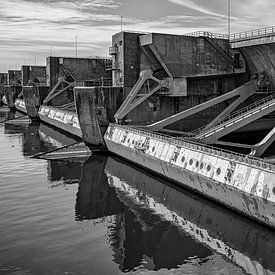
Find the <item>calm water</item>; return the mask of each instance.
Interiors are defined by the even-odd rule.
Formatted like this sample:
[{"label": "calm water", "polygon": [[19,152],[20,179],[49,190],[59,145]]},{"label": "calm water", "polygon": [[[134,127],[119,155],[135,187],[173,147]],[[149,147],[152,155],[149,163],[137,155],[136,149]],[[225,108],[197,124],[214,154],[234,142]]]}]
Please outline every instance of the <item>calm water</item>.
[{"label": "calm water", "polygon": [[[0,125],[0,274],[156,274],[271,274],[275,272],[275,234],[266,228],[191,193],[174,186],[116,158],[103,156],[93,156],[87,160],[50,161],[30,158],[32,155],[58,147],[65,143],[72,143],[73,140],[44,125]],[[2,108],[0,112],[0,121],[6,119],[10,114]]]}]

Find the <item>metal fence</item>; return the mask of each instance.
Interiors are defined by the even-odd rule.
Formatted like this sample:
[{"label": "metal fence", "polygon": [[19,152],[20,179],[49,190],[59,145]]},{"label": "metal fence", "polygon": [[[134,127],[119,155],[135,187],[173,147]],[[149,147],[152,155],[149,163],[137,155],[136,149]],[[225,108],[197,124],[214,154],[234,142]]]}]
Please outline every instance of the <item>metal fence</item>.
[{"label": "metal fence", "polygon": [[269,27],[257,29],[252,30],[244,32],[235,33],[230,35],[230,42],[234,42],[236,41],[250,39],[259,37],[263,37],[265,36],[274,34],[275,36],[275,26],[270,26],[272,27]]},{"label": "metal fence", "polygon": [[227,34],[213,33],[206,31],[197,31],[195,32],[184,34],[184,36],[201,37],[205,37],[219,39],[228,39],[228,35]]},{"label": "metal fence", "polygon": [[226,34],[214,33],[207,31],[198,31],[185,34],[184,33],[185,36],[202,37],[206,37],[220,39],[228,39],[229,37],[230,42],[240,41],[243,40],[266,36],[274,34],[275,36],[275,26],[271,26],[269,27],[261,28],[247,31],[243,32],[235,33],[231,34],[230,37]]}]

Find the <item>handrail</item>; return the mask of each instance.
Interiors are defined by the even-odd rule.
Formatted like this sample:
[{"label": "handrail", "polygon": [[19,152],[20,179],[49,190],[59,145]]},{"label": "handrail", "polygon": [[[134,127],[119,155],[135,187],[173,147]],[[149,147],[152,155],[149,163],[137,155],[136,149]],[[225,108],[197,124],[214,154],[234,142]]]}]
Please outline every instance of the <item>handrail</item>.
[{"label": "handrail", "polygon": [[91,55],[93,56],[88,56],[87,59],[91,59],[106,60],[112,60],[112,58],[108,56],[101,56]]},{"label": "handrail", "polygon": [[122,32],[130,33],[141,34],[141,35],[146,34],[150,34],[151,32],[136,31],[128,30],[123,30]]},{"label": "handrail", "polygon": [[253,39],[251,38],[263,36],[270,34],[275,34],[275,26],[271,26],[269,27],[261,28],[248,31],[236,33],[230,35],[230,42],[234,42],[236,41],[248,39]]},{"label": "handrail", "polygon": [[227,34],[213,33],[212,33],[208,31],[197,31],[189,33],[184,34],[184,36],[201,37],[206,37],[220,39],[229,39],[231,43],[232,42],[248,39],[252,39],[252,38],[264,36],[270,34],[274,34],[275,36],[275,26],[270,26],[268,27],[250,30],[244,32],[234,33],[229,36]]},{"label": "handrail", "polygon": [[[255,109],[260,106],[262,106],[266,103],[272,101],[270,100],[275,99],[275,94],[273,94],[253,103],[244,107],[244,108],[238,110],[225,117],[223,117],[216,121],[214,125],[210,128],[205,131],[206,132],[210,131],[210,130],[215,128],[222,124],[235,118],[253,109]],[[202,133],[205,126],[203,127],[201,127],[192,132],[191,131],[192,135],[198,135]]]},{"label": "handrail", "polygon": [[209,153],[214,155],[236,160],[242,162],[264,169],[272,171],[274,173],[275,169],[275,165],[267,162],[259,158],[223,149],[218,148],[208,145],[200,143],[195,141],[182,138],[173,137],[158,133],[138,128],[133,127],[128,125],[122,125],[111,123],[110,122],[109,126],[113,126],[125,129],[126,130],[133,131],[136,133],[146,135],[150,137],[160,139],[167,142],[172,142],[177,145],[186,147],[194,150],[198,150],[205,153]]},{"label": "handrail", "polygon": [[212,33],[208,31],[197,31],[195,32],[188,33],[183,35],[185,36],[202,37],[206,37],[220,39],[228,39],[228,35],[227,34],[213,33]]}]

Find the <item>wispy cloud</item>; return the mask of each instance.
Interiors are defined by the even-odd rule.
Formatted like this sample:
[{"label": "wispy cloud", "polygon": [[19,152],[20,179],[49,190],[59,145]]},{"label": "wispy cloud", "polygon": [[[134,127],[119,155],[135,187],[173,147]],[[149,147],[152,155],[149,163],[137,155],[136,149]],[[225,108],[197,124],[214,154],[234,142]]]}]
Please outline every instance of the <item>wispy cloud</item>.
[{"label": "wispy cloud", "polygon": [[[26,63],[33,63],[35,58],[39,64],[45,64],[45,58],[52,50],[54,55],[63,56],[73,56],[75,52],[75,37],[78,36],[78,56],[107,55],[113,34],[120,31],[121,15],[123,16],[123,29],[139,31],[181,34],[198,30],[204,30],[223,33],[227,31],[227,0],[124,0],[0,0],[0,71],[5,66],[12,67],[16,64],[22,64],[24,58]],[[275,5],[275,0],[265,0],[264,6],[261,0],[241,0],[231,0],[231,19],[232,33],[273,24]]]},{"label": "wispy cloud", "polygon": [[[167,0],[170,2],[178,5],[183,6],[189,9],[191,9],[198,12],[212,16],[224,18],[227,16],[224,14],[222,14],[211,11],[211,10],[200,5],[199,5],[193,1],[189,0]],[[206,0],[205,2],[207,3]]]}]

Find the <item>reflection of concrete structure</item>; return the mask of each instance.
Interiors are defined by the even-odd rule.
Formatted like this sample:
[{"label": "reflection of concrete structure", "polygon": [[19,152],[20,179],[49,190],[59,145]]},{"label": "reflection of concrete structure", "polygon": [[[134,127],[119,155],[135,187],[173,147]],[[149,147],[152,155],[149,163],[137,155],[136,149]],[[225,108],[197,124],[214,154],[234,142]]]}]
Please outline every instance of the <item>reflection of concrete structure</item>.
[{"label": "reflection of concrete structure", "polygon": [[110,188],[108,184],[107,178],[104,172],[105,167],[107,158],[104,156],[99,155],[95,155],[90,158],[83,166],[80,178],[79,185],[76,202],[76,219],[79,220],[96,219],[119,214],[119,213],[124,211],[123,205],[118,199],[115,193],[115,190]]},{"label": "reflection of concrete structure", "polygon": [[[120,260],[120,270],[131,271],[143,261],[148,269],[173,268],[179,267],[188,256],[188,251],[193,250],[200,259],[205,258],[212,253],[207,248],[226,257],[231,262],[249,274],[274,274],[275,266],[272,260],[275,256],[274,253],[275,237],[272,231],[248,220],[224,208],[217,206],[202,198],[180,191],[140,170],[112,158],[108,158],[105,169],[109,184],[115,189],[118,197],[129,208],[121,222],[124,228],[123,243],[123,257],[116,255]],[[109,237],[114,244],[119,242],[119,239],[114,237],[120,236],[119,232],[111,232],[114,236]],[[189,240],[188,236],[204,246],[202,247]],[[131,222],[131,215],[136,216]]]},{"label": "reflection of concrete structure", "polygon": [[52,182],[62,180],[64,184],[74,184],[79,182],[80,175],[81,171],[82,163],[78,162],[66,161],[66,165],[64,165],[64,161],[53,160],[49,160],[47,170],[48,168],[48,180]]},{"label": "reflection of concrete structure", "polygon": [[[31,123],[30,125],[28,121],[15,120],[10,122],[5,123],[5,133],[12,134],[21,134],[22,138],[22,150],[24,156],[32,156],[40,153],[50,151],[62,147],[66,145],[76,143],[75,139],[61,133],[53,128],[48,126],[45,124]],[[15,112],[9,112],[7,119],[11,120],[15,118]]]}]

